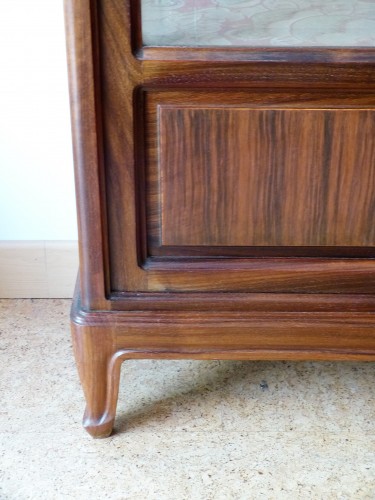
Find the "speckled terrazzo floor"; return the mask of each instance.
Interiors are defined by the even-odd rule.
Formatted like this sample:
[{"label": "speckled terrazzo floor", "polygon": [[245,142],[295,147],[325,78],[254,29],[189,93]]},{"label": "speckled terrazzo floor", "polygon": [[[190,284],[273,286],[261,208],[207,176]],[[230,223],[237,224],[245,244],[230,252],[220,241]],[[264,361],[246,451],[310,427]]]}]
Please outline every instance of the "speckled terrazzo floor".
[{"label": "speckled terrazzo floor", "polygon": [[212,362],[194,361],[133,361],[124,363],[117,416],[117,434],[105,440],[94,440],[82,430],[80,423],[84,404],[73,361],[69,332],[68,316],[70,304],[68,300],[1,300],[0,305],[0,499],[171,499],[289,499],[375,499],[375,407],[374,396],[375,368],[373,363]]}]

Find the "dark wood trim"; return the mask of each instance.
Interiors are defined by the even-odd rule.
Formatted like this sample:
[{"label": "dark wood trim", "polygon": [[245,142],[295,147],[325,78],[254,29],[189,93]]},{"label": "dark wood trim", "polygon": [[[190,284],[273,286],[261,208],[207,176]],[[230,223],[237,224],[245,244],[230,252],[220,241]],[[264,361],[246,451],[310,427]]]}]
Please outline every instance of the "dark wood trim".
[{"label": "dark wood trim", "polygon": [[[364,356],[369,360],[375,360],[375,343],[374,328],[375,312],[349,312],[341,310],[326,312],[305,312],[302,316],[301,311],[276,312],[256,311],[225,311],[202,312],[196,311],[122,311],[86,311],[82,308],[78,287],[73,302],[71,317],[73,325],[81,327],[100,327],[112,325],[112,344],[116,349],[137,350],[152,353],[157,357],[160,352],[178,353],[188,358],[194,353],[210,359],[212,352],[221,352],[224,360],[224,352],[228,351],[228,359],[232,358],[229,353],[241,351],[245,354],[249,350],[254,356],[256,351],[269,352],[270,356],[262,359],[272,359],[273,350],[291,352],[308,352],[316,354],[316,359],[337,359],[336,354],[352,359],[349,354]],[[220,333],[231,336],[231,342],[220,341]],[[212,335],[216,338],[215,343],[208,337]],[[239,336],[232,335],[238,329]],[[348,337],[349,331],[356,334]],[[230,345],[230,349],[219,346]],[[305,336],[301,330],[308,332]],[[278,355],[278,359],[284,359]]]},{"label": "dark wood trim", "polygon": [[314,90],[331,90],[336,89],[360,92],[365,91],[369,92],[375,90],[375,78],[374,63],[337,63],[330,65],[316,61],[311,63],[291,64],[283,62],[242,62],[232,63],[228,61],[163,61],[146,60],[141,61],[144,84],[146,90],[158,87],[173,88],[177,86],[181,89],[208,88],[232,89],[259,88],[268,91],[275,89],[293,90],[302,89],[309,92]]},{"label": "dark wood trim", "polygon": [[145,156],[146,152],[147,122],[145,118],[145,93],[141,85],[134,90],[133,97],[133,102],[134,110],[137,110],[134,117],[134,142],[135,158],[134,171],[136,190],[136,205],[137,243],[137,258],[138,266],[141,267],[148,257],[147,238],[147,219],[145,198],[146,186],[146,161]]},{"label": "dark wood trim", "polygon": [[129,15],[131,26],[130,34],[131,38],[131,48],[135,58],[137,56],[139,48],[143,46],[142,35],[142,30],[141,7],[141,0],[132,1],[128,0],[125,3],[125,8],[129,8]]},{"label": "dark wood trim", "polygon": [[227,311],[302,312],[335,312],[339,311],[354,312],[375,312],[375,296],[368,294],[312,294],[284,293],[279,294],[273,293],[253,293],[213,292],[207,293],[185,292],[123,292],[111,294],[109,298],[111,310],[144,311],[150,310],[155,311],[177,310],[186,311]]},{"label": "dark wood trim", "polygon": [[262,47],[179,47],[174,46],[168,47],[162,47],[142,46],[138,45],[139,48],[135,51],[136,58],[146,61],[170,61],[223,62],[230,61],[231,63],[242,62],[282,63],[299,64],[330,64],[334,63],[343,64],[358,64],[369,63],[371,64],[375,62],[375,49],[370,47],[359,48],[325,47],[306,47],[302,48],[290,47],[282,47],[278,48]]},{"label": "dark wood trim", "polygon": [[231,258],[284,257],[343,258],[375,258],[375,247],[310,247],[301,247],[297,246],[291,247],[260,247],[253,247],[193,246],[153,246],[148,249],[148,259],[143,261],[143,265],[149,266],[153,262],[161,262],[172,257],[179,260],[222,257]]},{"label": "dark wood trim", "polygon": [[106,216],[103,200],[103,174],[100,100],[98,84],[99,72],[97,51],[96,2],[88,0],[64,0],[70,93],[71,114],[78,220],[80,264],[80,276],[82,291],[82,304],[84,308],[106,308],[106,278],[104,268],[107,260],[105,248]]},{"label": "dark wood trim", "polygon": [[150,260],[145,270],[149,277],[151,283],[156,283],[156,287],[148,289],[152,291],[226,292],[273,293],[318,293],[375,294],[375,263],[373,259],[330,259],[308,258],[273,258],[239,259],[211,259],[185,260],[173,259],[157,262]]}]

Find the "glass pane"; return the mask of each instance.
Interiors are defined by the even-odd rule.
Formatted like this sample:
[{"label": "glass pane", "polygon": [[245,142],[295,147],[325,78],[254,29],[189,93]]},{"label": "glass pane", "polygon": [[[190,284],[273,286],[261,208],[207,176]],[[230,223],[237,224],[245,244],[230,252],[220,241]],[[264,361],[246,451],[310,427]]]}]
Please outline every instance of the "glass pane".
[{"label": "glass pane", "polygon": [[315,47],[339,46],[375,47],[375,0],[207,0],[141,0],[143,43],[147,46],[195,46],[284,47],[306,46]]}]

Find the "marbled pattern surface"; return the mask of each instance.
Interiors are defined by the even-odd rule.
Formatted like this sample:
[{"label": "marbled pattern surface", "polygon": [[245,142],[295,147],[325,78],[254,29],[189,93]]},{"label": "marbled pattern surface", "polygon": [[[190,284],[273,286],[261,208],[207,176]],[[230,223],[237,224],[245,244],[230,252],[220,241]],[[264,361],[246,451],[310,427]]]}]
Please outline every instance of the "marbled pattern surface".
[{"label": "marbled pattern surface", "polygon": [[128,361],[123,366],[117,417],[117,433],[110,438],[96,441],[83,431],[80,424],[84,403],[72,356],[68,319],[70,300],[0,300],[0,500],[51,499],[217,500],[242,499],[312,499],[373,500],[375,496],[375,415],[374,391],[375,372],[373,363],[358,363],[179,361]]},{"label": "marbled pattern surface", "polygon": [[319,0],[141,0],[142,13],[143,40],[145,45],[154,46],[254,46],[262,47],[277,46],[354,46],[371,47],[375,46],[375,0],[333,0],[329,1]]}]

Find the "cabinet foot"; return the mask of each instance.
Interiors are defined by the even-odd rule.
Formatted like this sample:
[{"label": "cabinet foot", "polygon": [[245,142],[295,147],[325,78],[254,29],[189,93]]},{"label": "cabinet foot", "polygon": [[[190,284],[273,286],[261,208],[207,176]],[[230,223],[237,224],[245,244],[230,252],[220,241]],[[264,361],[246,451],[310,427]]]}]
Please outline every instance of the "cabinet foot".
[{"label": "cabinet foot", "polygon": [[94,438],[105,438],[110,436],[112,432],[115,418],[114,415],[103,414],[101,418],[97,419],[93,418],[90,407],[86,407],[83,419],[83,426],[88,433]]},{"label": "cabinet foot", "polygon": [[113,345],[111,332],[98,326],[78,325],[72,322],[72,337],[76,362],[86,401],[86,407],[83,418],[83,425],[87,432],[95,438],[105,438],[111,434],[115,418],[119,387],[120,369],[122,360],[117,356]]}]

